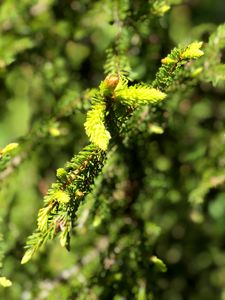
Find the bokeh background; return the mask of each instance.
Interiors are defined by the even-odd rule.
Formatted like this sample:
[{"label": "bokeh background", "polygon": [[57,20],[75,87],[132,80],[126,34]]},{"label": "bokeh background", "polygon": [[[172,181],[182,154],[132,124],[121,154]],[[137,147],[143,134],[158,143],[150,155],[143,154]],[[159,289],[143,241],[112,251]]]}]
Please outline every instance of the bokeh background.
[{"label": "bokeh background", "polygon": [[[111,185],[113,198],[118,200],[111,210],[107,203],[103,209],[106,217],[102,228],[98,229],[98,218],[93,230],[84,214],[91,206],[91,198],[81,210],[76,233],[72,240],[71,252],[67,252],[58,245],[58,240],[50,244],[46,250],[25,266],[19,264],[24,252],[23,248],[27,237],[35,229],[37,212],[42,205],[42,198],[55,178],[55,170],[60,167],[89,142],[82,128],[89,105],[87,89],[96,87],[104,77],[103,67],[106,57],[106,50],[115,39],[116,31],[105,1],[4,0],[0,5],[0,148],[4,148],[8,143],[18,142],[19,146],[12,155],[16,158],[6,173],[5,162],[0,164],[0,204],[1,230],[5,241],[3,245],[5,255],[2,273],[12,281],[12,286],[7,289],[0,287],[0,298],[12,300],[23,299],[113,299],[200,300],[225,299],[225,136],[225,90],[223,84],[213,84],[202,77],[195,85],[178,89],[165,108],[167,124],[164,134],[146,138],[145,153],[141,153],[145,175],[142,192],[134,208],[144,221],[144,229],[151,246],[151,253],[162,259],[167,266],[167,272],[161,273],[151,268],[143,273],[139,264],[135,265],[134,260],[141,260],[145,253],[137,254],[135,240],[138,236],[135,226],[125,230],[118,241],[125,249],[118,268],[113,265],[113,259],[105,261],[107,272],[102,271],[100,255],[107,246],[107,235],[113,236],[125,219],[118,201],[123,201],[126,171],[120,164],[120,158],[116,156],[108,181]],[[151,82],[162,58],[166,56],[173,47],[198,39],[207,42],[210,34],[225,21],[225,4],[223,0],[197,0],[183,1],[176,0],[168,13],[154,22],[152,28],[140,27],[141,34],[134,36],[129,56],[137,81]],[[148,286],[155,296],[143,296],[146,288],[142,281],[134,283],[131,278],[147,277]],[[220,62],[225,64],[225,53],[222,49]],[[136,1],[132,8],[141,6],[143,1]],[[122,214],[116,217],[112,214],[118,211]],[[105,198],[110,196],[106,190]],[[126,267],[132,271],[126,273]]]}]

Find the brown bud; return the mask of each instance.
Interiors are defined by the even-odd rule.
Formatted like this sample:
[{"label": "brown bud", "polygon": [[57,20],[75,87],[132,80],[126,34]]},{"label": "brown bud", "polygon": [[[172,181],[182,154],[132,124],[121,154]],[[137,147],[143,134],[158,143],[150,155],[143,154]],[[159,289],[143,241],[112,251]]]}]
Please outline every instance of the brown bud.
[{"label": "brown bud", "polygon": [[109,90],[114,90],[119,82],[119,76],[117,75],[108,75],[104,81],[106,88],[111,89]]}]

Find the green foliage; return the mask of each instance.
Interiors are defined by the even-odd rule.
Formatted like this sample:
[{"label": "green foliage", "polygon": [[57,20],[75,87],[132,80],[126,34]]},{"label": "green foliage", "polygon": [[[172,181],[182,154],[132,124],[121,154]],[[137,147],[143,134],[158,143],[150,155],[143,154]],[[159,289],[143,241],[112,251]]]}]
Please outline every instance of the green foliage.
[{"label": "green foliage", "polygon": [[201,57],[204,54],[202,50],[200,50],[202,43],[200,42],[193,42],[193,43],[183,48],[176,48],[172,50],[170,54],[166,57],[162,59],[162,65],[157,74],[156,75],[156,79],[153,83],[153,86],[156,87],[163,89],[161,90],[166,90],[170,85],[174,83],[174,80],[178,78],[181,79],[181,74],[179,74],[179,72],[182,67],[189,59],[193,59]]},{"label": "green foliage", "polygon": [[148,86],[140,85],[133,86],[131,87],[127,87],[122,85],[122,87],[115,91],[115,100],[132,107],[138,107],[142,105],[157,103],[164,99],[165,99],[166,95],[158,90],[155,89]]},{"label": "green foliage", "polygon": [[104,124],[106,106],[103,102],[103,104],[95,104],[92,108],[88,113],[86,122],[85,123],[85,129],[87,134],[90,139],[91,143],[92,142],[103,150],[106,150],[111,136],[109,132],[106,128]]},{"label": "green foliage", "polygon": [[211,82],[215,86],[220,85],[218,84],[224,83],[225,79],[224,75],[225,69],[225,65],[221,60],[223,51],[225,47],[225,24],[221,25],[217,28],[216,32],[211,35],[208,43],[205,50],[208,59],[207,63],[204,64],[204,69],[203,76],[204,80]]},{"label": "green foliage", "polygon": [[216,24],[224,22],[224,1],[216,3],[173,0],[136,1],[112,0],[84,1],[28,0],[24,1],[4,0],[0,7],[0,29],[1,33],[0,52],[0,217],[1,221],[0,244],[0,299],[22,299],[126,299],[199,300],[224,299],[224,267],[225,258],[223,244],[225,229],[224,197],[225,167],[224,42],[225,26]]},{"label": "green foliage", "polygon": [[35,233],[29,237],[27,244],[27,250],[21,261],[22,264],[28,262],[35,252],[46,243],[48,239],[53,239],[58,232],[60,232],[60,244],[64,247],[70,248],[69,247],[70,234],[74,225],[77,210],[81,202],[89,191],[90,192],[92,184],[94,183],[94,179],[102,168],[104,157],[104,153],[99,149],[92,145],[90,145],[85,148],[76,156],[72,160],[66,164],[65,169],[58,169],[57,173],[58,181],[52,185],[44,199],[45,204],[44,208],[41,208],[38,214],[38,227]]}]

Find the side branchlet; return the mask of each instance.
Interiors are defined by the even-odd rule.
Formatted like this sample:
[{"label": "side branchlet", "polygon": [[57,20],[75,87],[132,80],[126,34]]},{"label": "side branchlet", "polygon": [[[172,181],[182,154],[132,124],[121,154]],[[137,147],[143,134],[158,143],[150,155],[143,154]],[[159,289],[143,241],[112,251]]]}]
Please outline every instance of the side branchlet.
[{"label": "side branchlet", "polygon": [[190,60],[192,59],[196,59],[202,56],[205,53],[201,50],[202,44],[202,42],[194,42],[192,43],[186,47],[182,48],[177,48],[173,49],[169,55],[161,60],[162,64],[162,65],[156,75],[156,78],[153,83],[153,87],[159,88],[160,90],[165,91],[174,83],[174,80],[183,66]]},{"label": "side branchlet", "polygon": [[74,225],[77,210],[80,204],[91,189],[95,179],[101,170],[103,166],[105,155],[104,151],[92,144],[88,145],[63,168],[58,169],[57,174],[57,179],[56,183],[53,183],[44,199],[44,207],[39,210],[36,231],[28,239],[26,247],[26,251],[22,259],[23,264],[29,261],[32,256],[47,242],[47,240],[52,239],[59,233],[60,243],[63,247],[67,247],[69,250],[69,244],[71,231]]}]

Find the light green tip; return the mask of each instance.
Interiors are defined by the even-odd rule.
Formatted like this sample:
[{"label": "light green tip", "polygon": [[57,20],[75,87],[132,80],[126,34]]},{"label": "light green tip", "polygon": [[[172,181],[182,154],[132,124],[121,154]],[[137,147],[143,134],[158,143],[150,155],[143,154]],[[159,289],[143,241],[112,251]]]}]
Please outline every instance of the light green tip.
[{"label": "light green tip", "polygon": [[182,60],[183,59],[187,59],[198,58],[202,56],[203,54],[204,56],[204,52],[201,50],[199,49],[201,48],[203,43],[201,42],[194,42],[190,44],[184,51],[181,55]]},{"label": "light green tip", "polygon": [[3,154],[7,154],[11,152],[19,146],[19,144],[17,143],[11,143],[9,144],[0,151],[0,154],[5,155]]},{"label": "light green tip", "polygon": [[92,109],[88,112],[86,121],[84,125],[85,127],[86,133],[89,137],[90,141],[103,150],[106,151],[110,140],[111,136],[109,132],[106,128],[104,122],[105,104],[97,104],[92,107]]},{"label": "light green tip", "polygon": [[166,95],[166,94],[154,88],[152,88],[144,86],[132,86],[134,87],[124,88],[115,92],[115,98],[122,103],[126,104],[130,106],[137,107],[141,105],[152,104],[158,103],[164,99],[165,99]]}]

